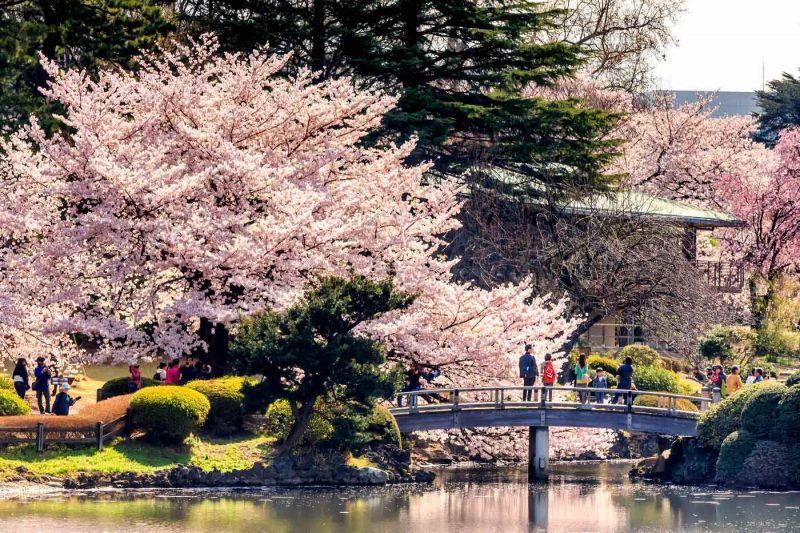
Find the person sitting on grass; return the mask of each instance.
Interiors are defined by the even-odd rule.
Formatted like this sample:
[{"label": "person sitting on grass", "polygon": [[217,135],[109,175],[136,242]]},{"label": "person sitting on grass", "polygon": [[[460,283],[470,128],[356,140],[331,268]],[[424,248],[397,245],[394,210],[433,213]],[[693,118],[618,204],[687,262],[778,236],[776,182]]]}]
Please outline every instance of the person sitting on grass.
[{"label": "person sitting on grass", "polygon": [[138,363],[129,366],[129,371],[130,375],[128,384],[129,388],[129,392],[133,393],[137,391],[141,388],[142,382],[142,378],[140,368]]},{"label": "person sitting on grass", "polygon": [[68,416],[69,414],[70,407],[82,398],[79,396],[75,398],[70,397],[67,392],[70,388],[69,384],[65,383],[61,383],[60,391],[56,396],[53,405],[53,414],[59,416]]}]

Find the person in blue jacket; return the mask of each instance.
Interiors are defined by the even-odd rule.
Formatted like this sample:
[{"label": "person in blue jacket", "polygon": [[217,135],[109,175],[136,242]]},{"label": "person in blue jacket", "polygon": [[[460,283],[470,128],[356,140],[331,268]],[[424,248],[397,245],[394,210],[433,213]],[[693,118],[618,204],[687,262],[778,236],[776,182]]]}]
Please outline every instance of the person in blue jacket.
[{"label": "person in blue jacket", "polygon": [[[524,353],[519,359],[519,368],[520,376],[523,380],[523,386],[528,387],[534,386],[537,377],[539,373],[538,366],[535,357],[531,354],[532,347],[530,344],[526,344]],[[534,391],[530,389],[524,389],[522,395],[522,401],[531,401],[532,395],[535,402],[538,398],[538,394],[534,394]]]},{"label": "person in blue jacket", "polygon": [[72,406],[81,398],[80,396],[73,398],[69,396],[68,392],[70,388],[69,384],[63,383],[60,388],[60,392],[57,394],[53,403],[53,414],[59,416],[68,416],[71,405]]},{"label": "person in blue jacket", "polygon": [[[634,369],[632,365],[632,357],[626,357],[623,363],[617,369],[615,373],[618,378],[617,390],[625,390],[629,391],[633,389],[633,379]],[[610,404],[617,404],[618,400],[622,393],[615,393]]]}]

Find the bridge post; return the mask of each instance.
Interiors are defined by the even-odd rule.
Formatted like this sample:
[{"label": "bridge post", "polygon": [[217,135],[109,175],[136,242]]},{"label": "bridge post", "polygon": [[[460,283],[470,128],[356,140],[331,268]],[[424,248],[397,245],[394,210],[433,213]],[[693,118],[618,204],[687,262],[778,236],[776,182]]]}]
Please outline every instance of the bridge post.
[{"label": "bridge post", "polygon": [[712,403],[715,404],[720,402],[721,400],[721,389],[718,387],[714,387],[712,393]]},{"label": "bridge post", "polygon": [[549,427],[545,426],[531,426],[529,429],[529,454],[528,481],[540,481],[547,480],[549,475]]}]

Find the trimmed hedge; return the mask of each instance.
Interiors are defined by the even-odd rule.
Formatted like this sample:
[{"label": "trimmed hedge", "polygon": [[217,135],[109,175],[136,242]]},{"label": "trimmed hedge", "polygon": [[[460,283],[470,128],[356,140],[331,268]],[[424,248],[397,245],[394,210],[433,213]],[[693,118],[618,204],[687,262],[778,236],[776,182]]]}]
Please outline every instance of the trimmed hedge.
[{"label": "trimmed hedge", "polygon": [[211,407],[204,428],[218,436],[225,436],[230,435],[241,429],[243,420],[243,404],[244,396],[242,392],[242,387],[247,378],[239,377],[226,377],[217,379],[192,381],[185,386],[201,393],[209,400]]},{"label": "trimmed hedge", "polygon": [[592,354],[587,359],[587,364],[592,371],[596,370],[598,367],[602,368],[609,374],[613,376],[620,363],[616,360],[612,358],[597,354]]},{"label": "trimmed hedge", "polygon": [[[128,377],[118,377],[105,382],[101,388],[102,394],[102,399],[106,399],[127,394],[130,394]],[[141,388],[151,387],[160,383],[148,378],[142,377],[142,383]]]},{"label": "trimmed hedge", "polygon": [[755,436],[744,430],[740,430],[732,433],[725,438],[722,444],[716,467],[716,481],[723,483],[734,483],[744,462],[754,449],[758,440]]},{"label": "trimmed hedge", "polygon": [[27,415],[31,413],[29,405],[23,400],[19,396],[15,391],[11,391],[4,388],[0,390],[0,416],[14,416]]},{"label": "trimmed hedge", "polygon": [[0,376],[0,390],[9,390],[13,391],[15,390],[14,386],[14,383],[12,379],[6,376]]},{"label": "trimmed hedge", "polygon": [[623,362],[626,357],[631,357],[633,361],[633,365],[657,367],[663,367],[663,363],[660,354],[650,346],[634,344],[623,347],[618,354],[618,359]]},{"label": "trimmed hedge", "polygon": [[758,384],[746,386],[735,394],[724,399],[719,403],[711,406],[709,410],[702,413],[698,422],[697,433],[698,442],[703,446],[717,450],[721,448],[724,439],[730,434],[740,429],[741,414],[749,399],[758,391],[765,388],[777,388],[784,391],[783,385],[770,382],[762,382]]},{"label": "trimmed hedge", "polygon": [[386,407],[380,406],[376,406],[368,418],[368,422],[366,430],[369,434],[374,435],[373,441],[391,443],[401,448],[402,440],[400,430],[395,418]]},{"label": "trimmed hedge", "polygon": [[[653,407],[664,408],[666,409],[670,407],[670,403],[669,398],[652,396],[644,396],[640,395],[635,398],[633,403],[636,405],[646,407]],[[692,401],[684,399],[676,399],[676,409],[683,411],[699,412],[699,409]]]},{"label": "trimmed hedge", "polygon": [[800,371],[798,371],[791,374],[788,379],[787,377],[786,383],[785,383],[787,387],[792,387],[792,386],[800,384]]},{"label": "trimmed hedge", "polygon": [[657,392],[661,392],[678,393],[678,374],[659,367],[651,366],[640,366],[635,367],[633,381],[637,390]]},{"label": "trimmed hedge", "polygon": [[700,394],[702,390],[702,386],[699,382],[679,376],[677,384],[679,394],[691,396]]},{"label": "trimmed hedge", "polygon": [[772,425],[772,437],[776,440],[781,441],[790,445],[797,445],[800,441],[800,412],[800,385],[796,385],[787,389],[784,393],[777,407],[777,415]]},{"label": "trimmed hedge", "polygon": [[149,436],[155,439],[166,440],[182,440],[205,423],[211,408],[209,400],[201,393],[186,387],[169,385],[165,386],[144,388],[136,392],[131,399],[131,408],[135,424],[144,429]]},{"label": "trimmed hedge", "polygon": [[775,387],[761,387],[754,393],[750,397],[744,407],[741,414],[740,427],[759,438],[763,438],[767,437],[775,426],[775,418],[777,414],[778,405],[787,390],[784,386],[780,385]]}]

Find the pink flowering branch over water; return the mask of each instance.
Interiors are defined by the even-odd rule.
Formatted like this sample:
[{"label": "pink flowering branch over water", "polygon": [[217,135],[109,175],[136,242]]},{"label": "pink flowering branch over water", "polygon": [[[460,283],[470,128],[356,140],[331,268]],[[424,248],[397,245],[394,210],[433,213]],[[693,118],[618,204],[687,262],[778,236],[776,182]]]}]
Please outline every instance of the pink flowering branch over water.
[{"label": "pink flowering branch over water", "polygon": [[[524,339],[551,346],[574,324],[562,319],[563,303],[540,297],[525,305],[528,289],[524,284],[500,287],[491,291],[451,282],[448,264],[435,256],[443,235],[457,227],[460,188],[449,182],[431,182],[424,167],[404,164],[413,144],[368,147],[358,142],[380,122],[395,100],[380,94],[355,90],[348,78],[315,83],[311,71],[301,71],[289,79],[277,76],[286,59],[259,50],[247,56],[220,54],[212,37],[185,46],[143,57],[137,74],[114,70],[101,71],[97,79],[45,63],[53,80],[44,92],[65,107],[61,120],[71,133],[50,138],[35,124],[2,143],[0,219],[7,240],[2,255],[0,322],[4,331],[24,331],[52,339],[77,332],[101,342],[95,359],[126,360],[181,355],[203,344],[195,334],[199,318],[231,324],[243,315],[288,305],[320,274],[395,277],[400,288],[418,295],[412,309],[365,326],[364,333],[385,339],[398,358],[456,366],[468,376],[471,367],[497,376],[508,371],[509,353],[516,353]],[[14,332],[18,351],[27,341]]]}]

